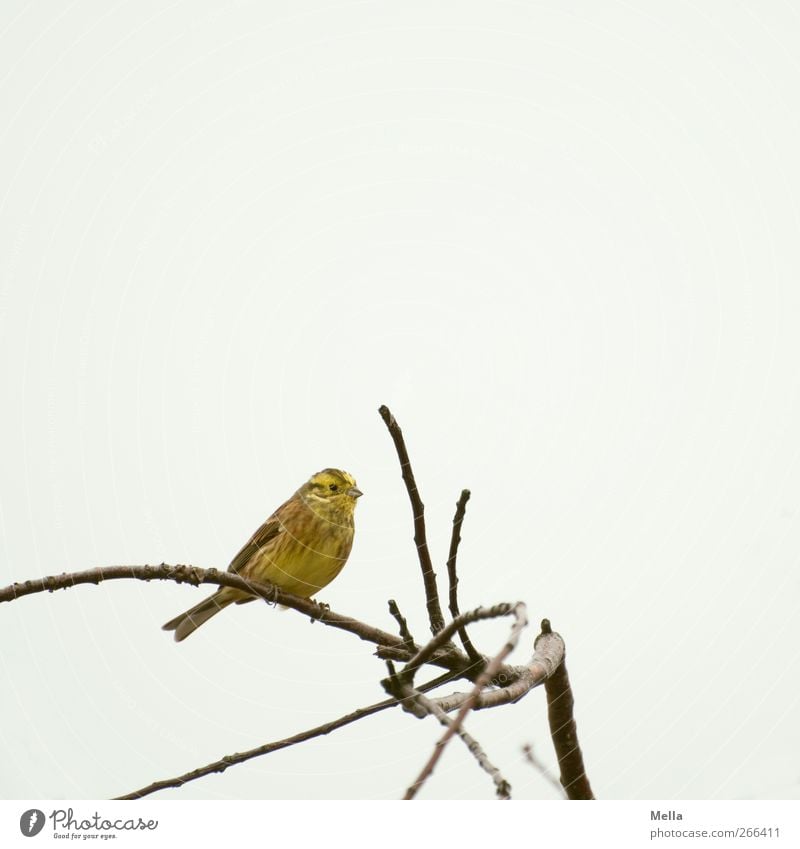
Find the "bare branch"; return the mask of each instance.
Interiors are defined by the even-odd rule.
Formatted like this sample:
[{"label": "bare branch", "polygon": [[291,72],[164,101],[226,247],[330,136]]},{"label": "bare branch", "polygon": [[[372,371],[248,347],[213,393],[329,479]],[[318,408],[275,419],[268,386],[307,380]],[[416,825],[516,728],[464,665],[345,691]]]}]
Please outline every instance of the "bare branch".
[{"label": "bare branch", "polygon": [[[244,752],[232,754],[179,776],[154,782],[148,786],[116,798],[123,799],[138,799],[164,789],[180,787],[187,783],[211,774],[224,772],[228,767],[268,754],[329,733],[367,716],[386,710],[399,704],[397,698],[392,698],[355,711],[340,718],[284,739],[259,746]],[[558,666],[563,656],[563,642],[557,633],[551,633],[537,637],[535,654],[525,666],[513,667],[516,680],[507,687],[482,693],[472,709],[479,710],[518,701],[532,689],[544,682],[545,678]],[[469,693],[455,693],[448,696],[429,700],[437,709],[447,713],[459,709],[469,697]],[[418,693],[427,692],[452,680],[457,673],[447,672],[416,689]],[[496,676],[496,680],[502,676],[502,672]]]},{"label": "bare branch", "polygon": [[[400,660],[407,660],[417,649],[416,645],[411,652],[399,637],[350,617],[333,612],[325,605],[283,591],[273,585],[251,581],[233,572],[201,569],[187,565],[161,565],[110,566],[46,577],[13,584],[0,589],[0,602],[9,602],[34,593],[49,592],[84,584],[98,584],[106,580],[131,579],[148,581],[155,580],[166,580],[194,585],[208,584],[237,588],[271,602],[289,607],[325,625],[349,632],[365,641],[397,653]],[[452,646],[430,658],[428,662],[457,673],[472,680],[475,676],[468,658]]]},{"label": "bare branch", "polygon": [[[398,705],[398,699],[391,698],[356,710],[339,718],[278,741],[268,743],[242,752],[224,756],[218,760],[173,778],[156,781],[147,786],[114,798],[118,800],[136,800],[164,789],[180,787],[187,783],[215,773],[222,773],[229,767],[322,736],[366,717]],[[435,688],[452,679],[452,673],[446,673],[423,685],[420,689],[426,691]]]},{"label": "bare branch", "polygon": [[383,405],[378,410],[394,443],[400,461],[402,477],[405,484],[412,507],[414,526],[414,537],[423,578],[426,598],[426,603],[432,634],[437,634],[444,626],[444,619],[440,605],[436,578],[427,543],[423,504],[418,490],[400,426],[387,406]]},{"label": "bare branch", "polygon": [[[447,565],[449,584],[449,609],[454,620],[460,615],[457,590],[459,582],[456,565],[458,548],[461,540],[460,532],[464,517],[467,503],[471,494],[468,489],[463,489],[457,502],[454,519]],[[464,626],[458,629],[459,637],[466,653],[473,662],[481,664],[485,662],[472,643]]]},{"label": "bare branch", "polygon": [[[13,601],[27,595],[64,589],[83,584],[98,584],[107,580],[130,579],[148,581],[165,580],[197,586],[204,584],[232,587],[243,590],[268,601],[294,609],[325,625],[346,631],[376,646],[375,655],[407,663],[414,655],[405,645],[401,638],[348,616],[336,613],[325,605],[286,592],[270,584],[249,581],[235,573],[182,565],[155,565],[109,566],[19,582],[0,589],[0,603]],[[478,676],[478,671],[466,655],[451,645],[445,646],[454,632],[449,630],[446,639],[438,643],[434,650],[426,652],[424,662],[449,670],[456,675],[474,682]],[[498,677],[505,683],[517,681],[524,673],[524,667],[503,666]],[[463,622],[475,621],[473,610]],[[490,616],[506,615],[502,612],[490,613],[496,608],[489,608]],[[421,649],[416,645],[412,647],[418,656]]]},{"label": "bare branch", "polygon": [[[545,683],[548,706],[548,718],[551,736],[560,768],[560,781],[569,799],[576,800],[590,800],[595,798],[585,771],[582,753],[577,736],[577,728],[573,714],[574,700],[565,663],[563,659]],[[542,621],[542,633],[550,633],[550,623],[546,619]]]},{"label": "bare branch", "polygon": [[[490,684],[494,675],[498,672],[505,659],[515,648],[521,631],[528,625],[525,606],[521,601],[512,606],[504,605],[508,609],[500,615],[513,615],[515,619],[507,640],[500,650],[490,661],[479,677],[474,687],[461,707],[455,719],[435,746],[433,752],[416,779],[409,787],[404,796],[405,800],[413,799],[433,771],[450,739],[460,730],[467,715],[477,701],[484,687]],[[456,625],[459,620],[455,620],[451,625]],[[436,641],[436,636],[428,645]]]},{"label": "bare branch", "polygon": [[[403,683],[399,677],[395,675],[390,665],[389,686],[398,699],[402,701],[403,709],[419,717],[425,715],[432,715],[445,727],[449,729],[454,723],[436,701],[428,698],[415,688]],[[479,765],[493,780],[498,798],[509,801],[511,787],[508,781],[503,777],[498,768],[493,765],[483,749],[476,739],[461,727],[455,731],[464,743]]]},{"label": "bare branch", "polygon": [[228,767],[245,762],[251,759],[274,752],[323,735],[363,718],[397,705],[395,699],[389,699],[354,711],[338,719],[275,742],[268,743],[246,751],[224,756],[218,760],[173,778],[156,781],[140,789],[114,798],[118,800],[135,800],[168,788],[178,788],[187,783],[211,774],[224,772]]},{"label": "bare branch", "polygon": [[0,589],[0,602],[11,601],[29,594],[46,591],[50,592],[83,584],[98,584],[104,581],[120,579],[155,580],[167,580],[195,585],[209,584],[239,589],[273,603],[292,608],[326,625],[348,631],[368,642],[403,647],[402,641],[394,635],[329,610],[326,606],[286,592],[273,585],[249,580],[234,572],[201,569],[187,565],[175,565],[162,564],[157,566],[145,565],[100,567],[93,569],[47,577],[15,584]]}]

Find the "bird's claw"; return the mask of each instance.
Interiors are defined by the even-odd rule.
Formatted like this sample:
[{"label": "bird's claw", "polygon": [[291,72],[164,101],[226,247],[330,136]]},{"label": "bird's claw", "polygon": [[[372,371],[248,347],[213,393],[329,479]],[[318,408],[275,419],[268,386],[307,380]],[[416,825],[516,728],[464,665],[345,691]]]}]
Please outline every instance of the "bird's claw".
[{"label": "bird's claw", "polygon": [[319,615],[311,619],[312,624],[316,619],[320,619],[324,618],[324,615],[330,611],[330,605],[326,603],[317,601],[318,600],[312,599],[313,603],[316,605],[319,610]]}]

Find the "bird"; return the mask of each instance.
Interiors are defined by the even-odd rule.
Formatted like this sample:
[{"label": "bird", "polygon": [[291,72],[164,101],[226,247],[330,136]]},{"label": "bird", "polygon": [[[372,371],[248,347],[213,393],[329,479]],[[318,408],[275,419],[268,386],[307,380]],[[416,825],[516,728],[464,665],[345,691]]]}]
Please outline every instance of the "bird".
[{"label": "bird", "polygon": [[[350,474],[336,468],[326,468],[310,477],[295,493],[269,516],[232,560],[227,570],[250,580],[271,583],[285,591],[308,599],[336,578],[346,563],[352,548],[354,533],[354,513],[357,500],[363,494]],[[231,587],[222,587],[209,597],[164,624],[163,630],[174,631],[174,639],[180,642],[231,603],[243,604],[255,600],[255,596]]]}]

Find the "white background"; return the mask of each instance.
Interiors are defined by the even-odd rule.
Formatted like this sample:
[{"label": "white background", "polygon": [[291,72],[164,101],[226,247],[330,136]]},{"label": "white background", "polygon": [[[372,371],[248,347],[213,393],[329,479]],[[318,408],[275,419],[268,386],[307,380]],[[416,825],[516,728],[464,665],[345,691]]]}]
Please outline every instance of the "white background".
[{"label": "white background", "polygon": [[[427,510],[432,553],[442,575],[454,503],[462,486],[472,489],[460,558],[462,607],[521,599],[565,636],[587,769],[598,797],[620,799],[797,798],[800,497],[798,359],[800,18],[789,3],[323,3],[175,2],[39,4],[5,1],[0,22],[0,449],[0,582],[110,564],[176,562],[224,568],[250,532],[311,473],[330,465],[351,470],[362,490],[354,551],[345,572],[319,596],[337,610],[391,629],[385,600],[396,597],[418,639],[426,635],[422,588],[411,537],[411,517],[393,448],[375,409],[389,403],[404,428]],[[170,585],[119,582],[26,598],[0,607],[1,797],[103,798],[303,729],[382,698],[383,667],[356,638],[256,604],[227,611],[179,646],[158,628],[208,591]],[[441,729],[392,712],[187,786],[162,798],[396,798],[415,776]],[[522,798],[552,798],[553,790],[520,756],[527,741],[553,769],[542,691],[514,706],[472,717],[467,724]],[[422,795],[429,798],[488,798],[492,785],[454,742]],[[472,633],[483,652],[499,648],[507,625],[489,624]],[[535,626],[515,660],[528,658]]]}]

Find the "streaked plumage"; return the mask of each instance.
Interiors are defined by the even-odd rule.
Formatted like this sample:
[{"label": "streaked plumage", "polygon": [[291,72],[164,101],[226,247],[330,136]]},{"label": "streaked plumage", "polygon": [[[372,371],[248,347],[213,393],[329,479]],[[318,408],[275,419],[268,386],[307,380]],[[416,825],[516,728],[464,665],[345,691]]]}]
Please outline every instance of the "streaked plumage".
[{"label": "streaked plumage", "polygon": [[[233,559],[228,570],[255,581],[272,583],[290,593],[309,598],[333,580],[345,565],[352,547],[354,531],[354,511],[357,498],[361,495],[352,476],[342,470],[326,469],[314,475],[267,519]],[[166,623],[162,629],[175,631],[175,641],[182,641],[201,625],[231,603],[243,604],[255,598],[239,590],[222,587],[208,598]]]}]

